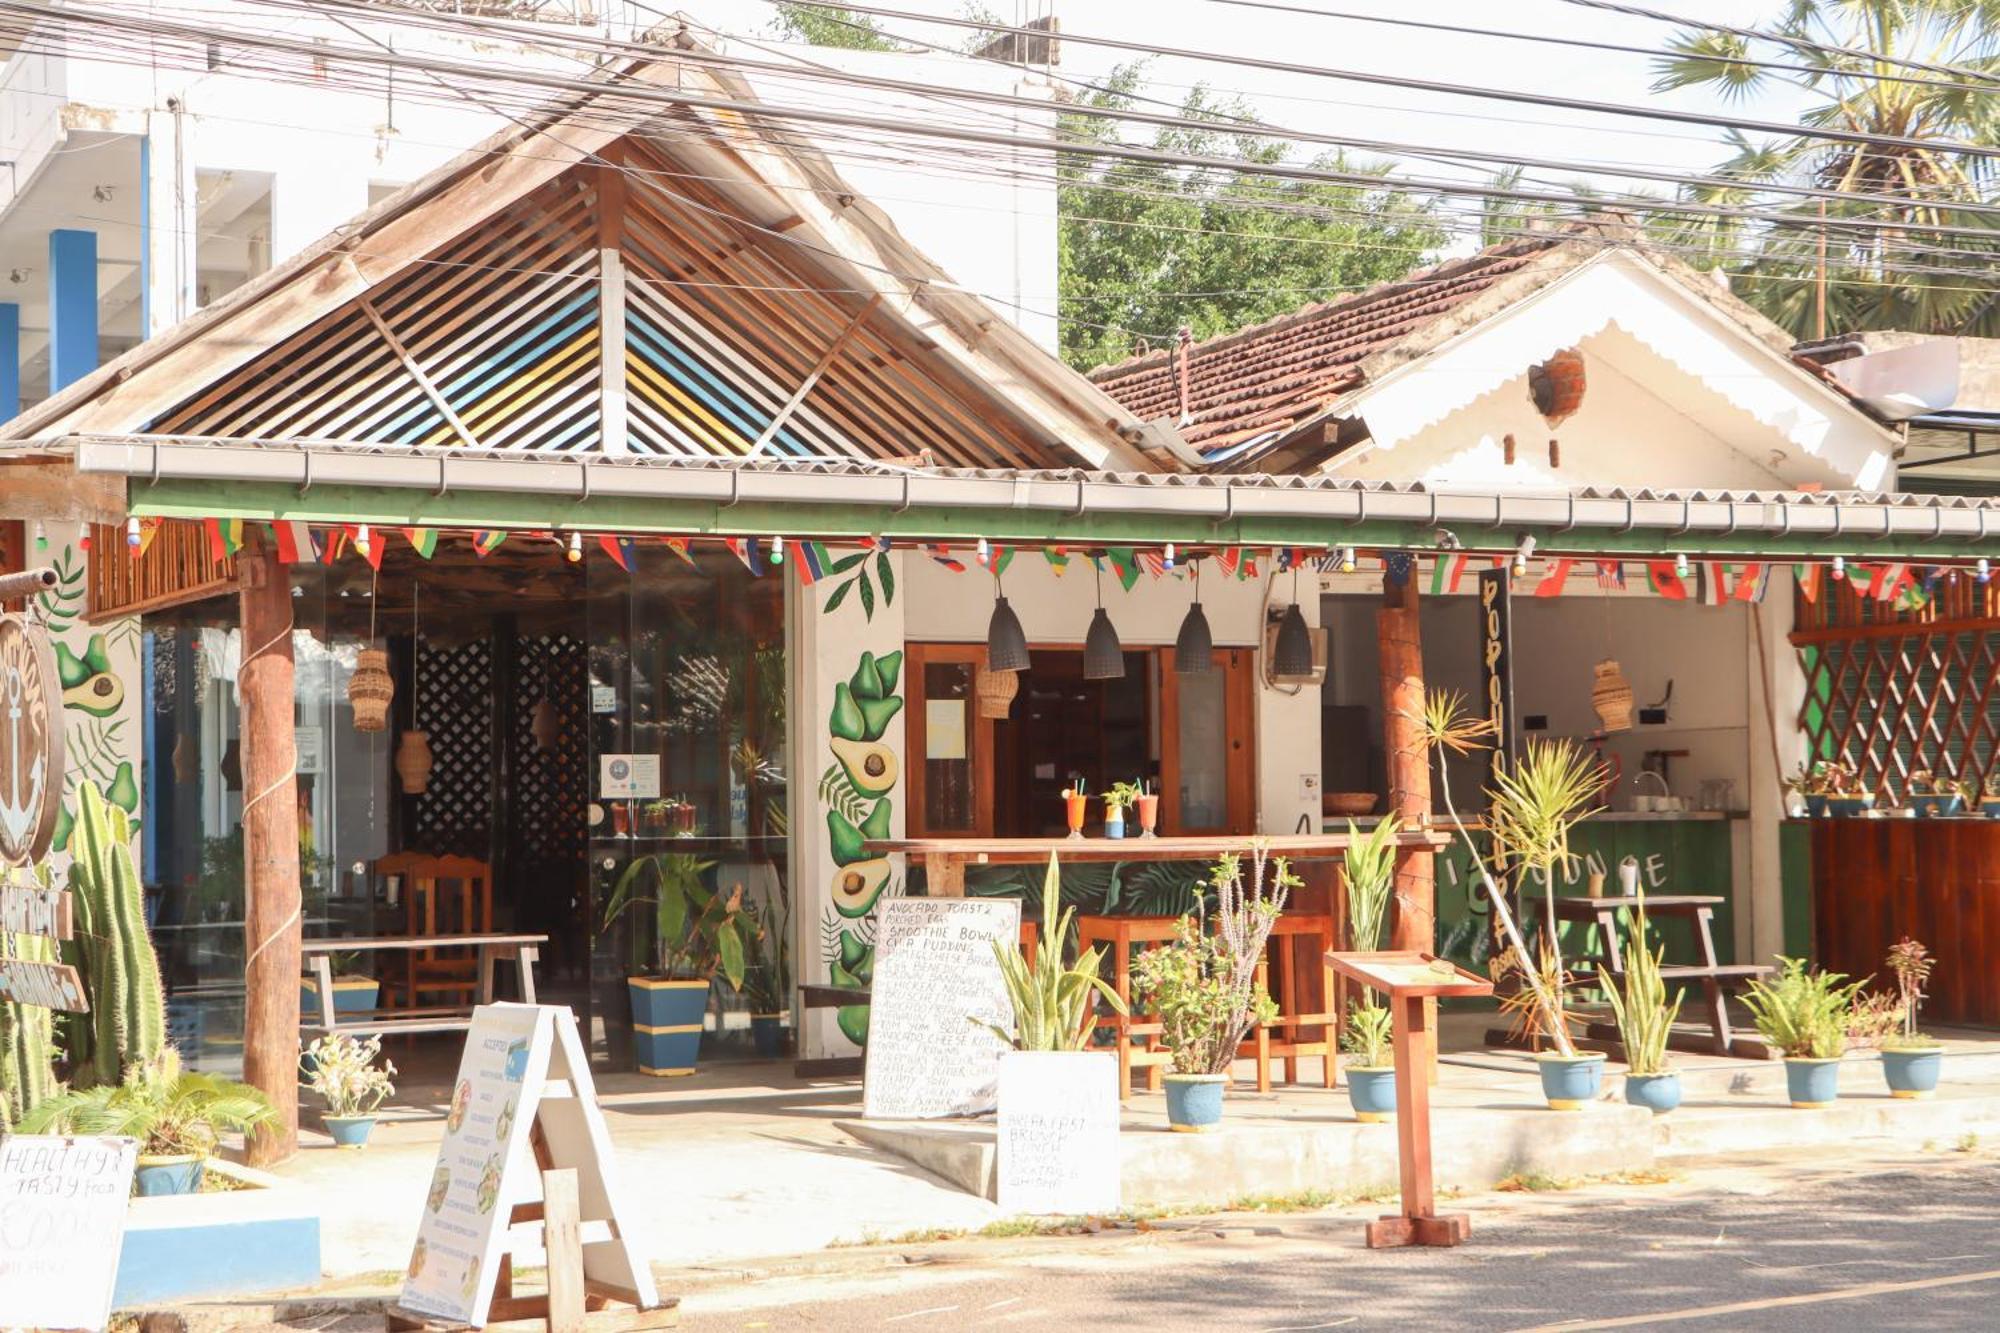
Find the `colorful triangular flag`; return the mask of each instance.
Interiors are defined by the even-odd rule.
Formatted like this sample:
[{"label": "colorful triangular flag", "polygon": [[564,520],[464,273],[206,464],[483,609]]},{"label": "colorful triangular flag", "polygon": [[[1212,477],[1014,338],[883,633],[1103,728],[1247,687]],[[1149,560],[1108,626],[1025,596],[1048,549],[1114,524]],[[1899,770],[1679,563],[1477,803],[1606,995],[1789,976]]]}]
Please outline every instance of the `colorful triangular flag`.
[{"label": "colorful triangular flag", "polygon": [[1561,596],[1575,561],[1571,558],[1558,558],[1548,562],[1544,574],[1533,590],[1533,597],[1554,597]]},{"label": "colorful triangular flag", "polygon": [[998,575],[1004,572],[1010,564],[1016,552],[1016,548],[1009,546],[997,546],[993,548],[989,566],[994,574]]},{"label": "colorful triangular flag", "polygon": [[689,565],[696,563],[690,551],[688,539],[681,537],[667,537],[662,539],[665,546]]},{"label": "colorful triangular flag", "polygon": [[507,539],[507,534],[504,530],[491,529],[487,530],[476,530],[473,537],[473,548],[475,556],[482,559],[500,546]]},{"label": "colorful triangular flag", "polygon": [[411,547],[421,558],[428,560],[433,557],[437,548],[439,537],[436,530],[428,527],[414,527],[406,526],[402,530]]},{"label": "colorful triangular flag", "polygon": [[1070,561],[1070,555],[1064,547],[1056,546],[1045,546],[1041,548],[1045,560],[1056,576],[1060,577],[1066,571]]},{"label": "colorful triangular flag", "polygon": [[602,550],[627,573],[632,572],[635,552],[632,538],[613,534],[598,534],[598,542]]},{"label": "colorful triangular flag", "polygon": [[319,559],[318,548],[309,524],[298,521],[277,521],[272,525],[278,559],[284,564],[312,563]]},{"label": "colorful triangular flag", "polygon": [[1125,590],[1129,591],[1136,585],[1141,571],[1133,547],[1106,547],[1105,554],[1118,581]]},{"label": "colorful triangular flag", "polygon": [[1823,566],[1816,563],[1803,563],[1794,566],[1794,573],[1800,595],[1809,603],[1817,603],[1822,586]]},{"label": "colorful triangular flag", "polygon": [[1596,575],[1599,588],[1606,591],[1624,591],[1627,585],[1622,561],[1613,560],[1609,561],[1599,560],[1596,564]]},{"label": "colorful triangular flag", "polygon": [[1731,597],[1738,601],[1758,603],[1762,601],[1768,584],[1769,568],[1767,564],[1754,562],[1739,566]]},{"label": "colorful triangular flag", "polygon": [[724,538],[724,544],[749,571],[754,576],[761,577],[764,571],[756,538],[746,537]]},{"label": "colorful triangular flag", "polygon": [[1689,595],[1685,580],[1678,574],[1673,561],[1651,561],[1646,564],[1649,586],[1656,595],[1669,600],[1686,600]]},{"label": "colorful triangular flag", "polygon": [[963,573],[967,568],[965,564],[953,556],[949,545],[942,543],[924,543],[922,548],[935,562],[954,573]]}]

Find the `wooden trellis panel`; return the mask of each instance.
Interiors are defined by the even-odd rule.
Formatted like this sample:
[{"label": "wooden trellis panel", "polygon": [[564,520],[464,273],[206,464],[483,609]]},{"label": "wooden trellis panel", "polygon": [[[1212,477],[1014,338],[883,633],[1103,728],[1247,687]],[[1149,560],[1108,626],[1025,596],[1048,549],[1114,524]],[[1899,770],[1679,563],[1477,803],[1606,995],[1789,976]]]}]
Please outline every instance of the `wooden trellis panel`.
[{"label": "wooden trellis panel", "polygon": [[492,697],[494,676],[492,642],[484,637],[456,646],[443,646],[424,640],[419,647],[415,704],[416,726],[427,732],[434,763],[425,793],[416,798],[415,832],[410,848],[436,855],[462,855],[484,860],[491,856],[494,767]]},{"label": "wooden trellis panel", "polygon": [[[588,798],[589,730],[586,647],[582,640],[564,633],[516,640],[511,711],[517,722],[508,728],[506,867],[517,882],[532,883],[541,877],[575,876],[583,864],[587,835],[585,808]],[[529,723],[542,700],[554,710],[555,725],[546,750],[536,741]]]},{"label": "wooden trellis panel", "polygon": [[1797,631],[1791,636],[1807,679],[1807,695],[1798,720],[1815,757],[1855,766],[1865,786],[1896,805],[1905,800],[1910,774],[1919,769],[1980,784],[1996,769],[1996,745],[2000,734],[2000,621],[1959,620]]},{"label": "wooden trellis panel", "polygon": [[235,560],[214,555],[206,532],[198,522],[163,519],[143,555],[131,556],[122,528],[110,525],[92,525],[88,583],[87,618],[92,620],[187,604],[235,590]]}]

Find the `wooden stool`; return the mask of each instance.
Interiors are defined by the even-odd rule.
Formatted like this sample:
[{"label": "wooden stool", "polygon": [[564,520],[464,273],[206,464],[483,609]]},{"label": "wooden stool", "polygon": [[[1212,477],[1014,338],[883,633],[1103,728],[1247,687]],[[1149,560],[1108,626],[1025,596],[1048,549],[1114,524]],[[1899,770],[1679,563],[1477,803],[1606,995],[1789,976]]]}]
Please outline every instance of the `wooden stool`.
[{"label": "wooden stool", "polygon": [[[1159,1091],[1162,1086],[1161,1068],[1170,1063],[1171,1057],[1156,1041],[1163,1028],[1159,1022],[1137,1021],[1131,1013],[1131,956],[1134,945],[1167,943],[1175,938],[1178,916],[1078,916],[1076,923],[1079,953],[1101,943],[1111,949],[1113,966],[1110,981],[1113,991],[1127,1004],[1128,1014],[1096,1017],[1093,1027],[1115,1029],[1120,1100],[1129,1100],[1133,1067],[1146,1067],[1148,1091]],[[1134,1037],[1146,1039],[1144,1046],[1135,1048]]]},{"label": "wooden stool", "polygon": [[[1318,1055],[1323,1058],[1323,1087],[1337,1087],[1338,1041],[1342,1007],[1334,970],[1322,960],[1336,947],[1335,921],[1333,915],[1285,913],[1274,923],[1265,957],[1258,965],[1258,982],[1269,992],[1271,955],[1276,952],[1280,963],[1278,988],[1272,998],[1278,1002],[1279,1014],[1271,1023],[1258,1025],[1253,1039],[1258,1092],[1268,1092],[1272,1089],[1271,1065],[1274,1058],[1284,1059],[1286,1082],[1298,1084],[1298,1061],[1301,1056]],[[1294,940],[1309,941],[1321,974],[1320,1009],[1305,1013],[1306,995],[1305,977],[1297,966]],[[1317,1040],[1304,1040],[1302,1028],[1320,1026],[1323,1035]],[[1286,1035],[1273,1038],[1274,1029]]]}]

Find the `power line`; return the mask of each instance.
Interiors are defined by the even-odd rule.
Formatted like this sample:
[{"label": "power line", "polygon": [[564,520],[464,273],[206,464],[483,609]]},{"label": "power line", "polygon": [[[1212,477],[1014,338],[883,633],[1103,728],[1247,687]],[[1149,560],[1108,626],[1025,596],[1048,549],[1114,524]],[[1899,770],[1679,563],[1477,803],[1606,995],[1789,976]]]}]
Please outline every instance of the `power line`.
[{"label": "power line", "polygon": [[[862,129],[892,135],[915,135],[997,147],[1047,150],[1049,144],[1040,138],[948,126],[914,125],[905,120],[758,101],[696,96],[680,91],[629,82],[615,86],[617,97],[668,107],[693,108]],[[265,33],[220,32],[157,22],[150,26],[164,35],[202,43],[217,38],[328,62],[336,58],[436,73],[445,72],[488,82],[498,79],[567,92],[604,96],[607,87],[602,81],[519,70],[497,77],[481,66],[279,38]],[[1380,178],[1374,174],[1282,162],[1254,162],[1212,155],[1177,153],[1107,140],[1063,141],[1058,147],[1067,154],[1162,166],[1380,189]],[[1991,229],[1959,227],[1911,218],[1885,220],[1841,214],[1809,221],[1794,215],[1741,207],[1641,197],[1622,201],[1651,212],[1768,223],[1828,231],[1906,234],[1912,231],[1990,239]],[[1400,177],[1396,185],[1409,192],[1569,206],[1577,201],[1575,191],[1524,190],[1421,177]],[[729,66],[729,59],[708,53],[674,53],[675,58],[695,57],[690,62]],[[1,7],[46,14],[50,7],[8,0]],[[81,21],[108,24],[115,20],[92,18]],[[646,48],[649,57],[658,60],[662,54]],[[1727,181],[1731,188],[1755,186]]]}]

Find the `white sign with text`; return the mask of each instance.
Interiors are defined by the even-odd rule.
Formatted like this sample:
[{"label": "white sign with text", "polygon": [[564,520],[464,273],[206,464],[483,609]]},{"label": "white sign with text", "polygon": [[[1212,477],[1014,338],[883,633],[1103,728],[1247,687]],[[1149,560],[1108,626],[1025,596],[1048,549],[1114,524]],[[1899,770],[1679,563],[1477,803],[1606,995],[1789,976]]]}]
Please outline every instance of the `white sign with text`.
[{"label": "white sign with text", "polygon": [[1119,1108],[1116,1055],[1110,1051],[1056,1052],[1008,1051],[1001,1057],[998,1082],[997,1202],[1003,1213],[1080,1215],[1116,1212],[1120,1205]]},{"label": "white sign with text", "polygon": [[0,1326],[56,1329],[103,1329],[108,1322],[136,1158],[137,1141],[131,1138],[16,1136],[0,1139]]},{"label": "white sign with text", "polygon": [[985,1024],[1011,1030],[1012,1014],[993,944],[1015,947],[1019,937],[1020,903],[1008,899],[908,898],[886,899],[880,908],[871,991],[864,1088],[864,1117],[872,1119],[920,1119],[984,1114],[995,1109],[1000,1055],[1007,1047]]}]

